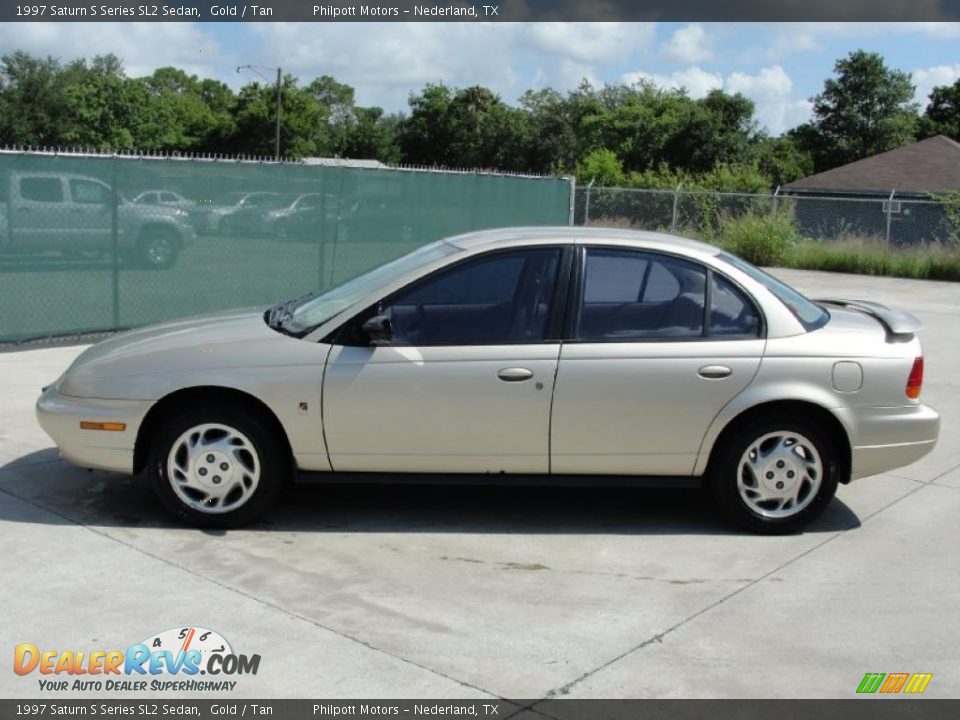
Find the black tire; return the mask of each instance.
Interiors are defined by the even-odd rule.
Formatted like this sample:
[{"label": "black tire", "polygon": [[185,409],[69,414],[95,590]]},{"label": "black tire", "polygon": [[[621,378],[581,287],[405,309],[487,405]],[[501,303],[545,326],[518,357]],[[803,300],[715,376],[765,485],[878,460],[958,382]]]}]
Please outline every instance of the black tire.
[{"label": "black tire", "polygon": [[162,226],[146,227],[140,234],[137,246],[137,255],[140,266],[146,269],[158,270],[167,269],[174,266],[178,258],[180,247],[180,236],[174,229]]},{"label": "black tire", "polygon": [[[803,418],[773,415],[746,422],[721,438],[707,479],[709,492],[717,506],[727,518],[742,528],[761,534],[788,534],[800,531],[823,512],[835,495],[842,468],[836,442],[815,423]],[[786,516],[770,517],[753,508],[742,495],[739,474],[741,460],[751,445],[765,436],[776,433],[795,434],[807,439],[819,456],[822,470],[819,486],[815,488],[810,482],[806,504],[797,501],[796,506],[801,508]],[[753,494],[750,483],[756,482],[747,471],[744,493]],[[768,482],[779,482],[782,478],[777,475]],[[788,472],[789,466],[782,471],[771,469],[771,472]],[[767,511],[777,511],[768,506]]]},{"label": "black tire", "polygon": [[[277,501],[292,477],[292,462],[286,444],[275,428],[257,413],[240,404],[218,403],[200,407],[179,409],[163,420],[151,445],[147,465],[147,474],[155,492],[166,509],[180,520],[195,527],[208,528],[229,528],[244,525],[265,514]],[[187,503],[175,490],[168,472],[168,461],[175,443],[191,429],[208,424],[223,425],[241,433],[252,444],[259,467],[259,479],[247,500],[234,509],[222,512],[199,510]],[[198,496],[194,502],[200,502],[203,496]]]}]

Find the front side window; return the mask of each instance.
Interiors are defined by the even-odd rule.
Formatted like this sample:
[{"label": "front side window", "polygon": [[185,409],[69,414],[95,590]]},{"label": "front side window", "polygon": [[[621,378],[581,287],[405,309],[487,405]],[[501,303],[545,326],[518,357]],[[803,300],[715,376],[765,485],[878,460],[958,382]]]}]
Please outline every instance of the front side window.
[{"label": "front side window", "polygon": [[545,336],[561,252],[558,248],[537,248],[497,253],[471,260],[433,275],[396,294],[378,306],[377,312],[390,318],[394,345],[449,345],[510,344],[541,341]]},{"label": "front side window", "polygon": [[628,250],[600,248],[588,248],[584,270],[582,299],[580,304],[575,337],[585,342],[623,341],[699,337],[703,335],[704,310],[706,299],[706,270],[699,265],[669,256]]}]

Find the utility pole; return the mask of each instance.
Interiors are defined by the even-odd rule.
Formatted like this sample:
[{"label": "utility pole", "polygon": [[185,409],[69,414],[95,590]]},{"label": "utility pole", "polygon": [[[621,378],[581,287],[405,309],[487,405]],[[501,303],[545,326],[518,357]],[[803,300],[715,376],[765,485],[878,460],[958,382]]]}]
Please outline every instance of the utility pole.
[{"label": "utility pole", "polygon": [[277,69],[276,92],[276,122],[275,145],[275,161],[280,162],[280,142],[281,126],[282,104],[282,70],[279,66]]}]

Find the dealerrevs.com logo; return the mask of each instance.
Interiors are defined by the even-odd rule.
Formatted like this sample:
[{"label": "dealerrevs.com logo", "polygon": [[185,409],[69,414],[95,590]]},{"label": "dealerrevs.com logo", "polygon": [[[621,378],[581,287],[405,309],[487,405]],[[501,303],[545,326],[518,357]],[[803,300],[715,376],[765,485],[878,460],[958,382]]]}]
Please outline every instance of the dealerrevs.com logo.
[{"label": "dealerrevs.com logo", "polygon": [[206,691],[224,692],[234,690],[238,681],[231,678],[243,675],[254,675],[258,672],[261,658],[259,654],[248,655],[235,653],[230,643],[217,632],[199,627],[172,628],[149,636],[141,642],[131,645],[124,650],[74,650],[42,649],[31,643],[16,644],[14,655],[14,673],[24,677],[38,675],[39,689],[43,691],[91,691],[140,692],[148,690],[169,692]]}]

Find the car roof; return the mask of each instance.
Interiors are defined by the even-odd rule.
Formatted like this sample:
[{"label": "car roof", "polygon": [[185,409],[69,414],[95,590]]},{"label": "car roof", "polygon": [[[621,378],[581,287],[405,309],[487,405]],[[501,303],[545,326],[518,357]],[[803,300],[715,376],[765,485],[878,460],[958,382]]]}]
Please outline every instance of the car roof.
[{"label": "car roof", "polygon": [[458,248],[471,251],[495,247],[556,242],[595,245],[601,245],[609,243],[631,245],[641,248],[676,251],[695,256],[716,256],[720,250],[716,247],[702,242],[669,234],[616,228],[568,226],[542,226],[504,228],[472,232],[448,238],[446,242]]}]

